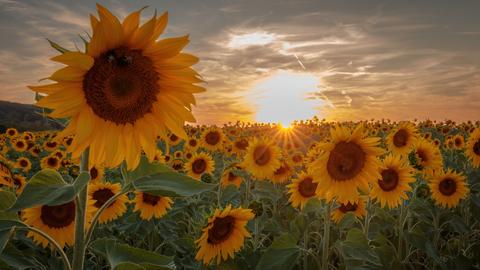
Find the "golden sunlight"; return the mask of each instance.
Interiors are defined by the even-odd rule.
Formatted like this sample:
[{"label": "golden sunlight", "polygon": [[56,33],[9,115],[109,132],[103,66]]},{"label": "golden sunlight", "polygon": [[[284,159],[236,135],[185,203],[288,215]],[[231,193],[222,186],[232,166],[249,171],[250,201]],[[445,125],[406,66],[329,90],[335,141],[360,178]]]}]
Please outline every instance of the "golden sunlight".
[{"label": "golden sunlight", "polygon": [[281,123],[283,127],[289,127],[294,120],[308,119],[317,114],[318,108],[322,105],[323,101],[314,97],[313,93],[318,91],[319,78],[313,74],[304,72],[300,73],[282,70],[275,73],[265,79],[259,81],[253,88],[250,97],[252,102],[256,107],[256,121],[262,122]]}]

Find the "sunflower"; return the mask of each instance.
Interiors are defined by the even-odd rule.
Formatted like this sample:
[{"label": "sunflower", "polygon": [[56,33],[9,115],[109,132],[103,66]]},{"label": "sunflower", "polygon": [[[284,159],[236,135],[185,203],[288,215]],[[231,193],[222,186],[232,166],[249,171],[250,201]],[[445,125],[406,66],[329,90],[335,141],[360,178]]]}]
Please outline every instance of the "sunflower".
[{"label": "sunflower", "polygon": [[210,151],[214,151],[221,150],[223,145],[223,142],[225,138],[225,136],[222,131],[222,130],[216,127],[212,127],[212,128],[207,129],[202,133],[201,138],[201,146],[205,148]]},{"label": "sunflower", "polygon": [[437,170],[441,169],[443,165],[443,160],[442,155],[439,149],[435,145],[424,139],[420,139],[417,143],[415,151],[416,163],[416,168],[422,171],[427,174],[430,174]]},{"label": "sunflower", "polygon": [[199,146],[199,143],[196,138],[189,138],[186,143],[184,147],[184,149],[188,151],[195,152]]},{"label": "sunflower", "polygon": [[271,182],[276,183],[280,183],[278,184],[284,183],[288,181],[292,175],[294,171],[292,166],[289,162],[285,161],[282,161],[281,165],[275,170],[273,174],[270,178]]},{"label": "sunflower", "polygon": [[353,131],[345,127],[338,126],[331,129],[331,141],[319,144],[318,148],[321,152],[320,156],[312,165],[314,180],[318,181],[321,187],[326,190],[326,198],[329,202],[336,196],[340,202],[353,202],[358,196],[358,189],[368,191],[368,184],[375,179],[380,179],[381,176],[378,170],[379,164],[377,157],[383,153],[383,150],[377,146],[379,142],[379,138],[375,137],[365,137],[364,126],[359,124]]},{"label": "sunflower", "polygon": [[431,191],[431,195],[436,204],[443,207],[452,208],[458,205],[460,200],[466,198],[467,194],[469,190],[466,183],[465,177],[461,174],[457,173],[452,170],[436,172],[435,174],[428,184]]},{"label": "sunflower", "polygon": [[236,138],[234,142],[232,144],[232,151],[238,156],[242,156],[245,152],[249,145],[249,143],[247,139],[243,137],[238,137],[240,138]]},{"label": "sunflower", "polygon": [[14,150],[18,152],[22,152],[26,151],[28,147],[28,143],[23,139],[18,139],[14,141],[12,145]]},{"label": "sunflower", "polygon": [[105,170],[104,172],[104,167],[100,165],[97,165],[93,166],[89,169],[90,179],[91,182],[100,181],[102,181],[104,176]]},{"label": "sunflower", "polygon": [[253,219],[254,215],[251,209],[236,208],[232,209],[232,205],[228,205],[223,211],[216,209],[213,215],[208,220],[208,224],[203,230],[201,237],[196,242],[199,249],[196,255],[195,259],[199,261],[203,261],[207,266],[212,260],[216,260],[217,264],[230,258],[234,258],[234,253],[240,250],[243,246],[245,237],[250,237],[250,233],[245,228],[249,220]]},{"label": "sunflower", "polygon": [[233,168],[232,168],[225,170],[222,175],[220,182],[222,187],[226,187],[229,185],[233,185],[239,188],[242,182],[242,177],[238,175],[233,172]]},{"label": "sunflower", "polygon": [[158,18],[156,14],[141,27],[139,23],[141,9],[132,13],[121,22],[103,6],[97,4],[99,19],[92,15],[91,22],[93,33],[87,45],[85,53],[76,51],[66,52],[51,59],[67,65],[48,78],[56,83],[40,86],[30,86],[31,90],[48,95],[38,101],[37,105],[52,109],[51,117],[70,119],[68,126],[57,137],[75,136],[69,149],[74,157],[78,157],[88,146],[90,150],[90,165],[96,165],[105,162],[107,167],[116,167],[125,159],[129,170],[135,168],[139,162],[142,149],[151,161],[157,148],[156,139],[158,135],[165,137],[168,129],[178,136],[187,138],[183,126],[185,121],[195,122],[190,106],[195,103],[194,93],[206,91],[195,83],[203,82],[190,66],[199,61],[195,56],[180,52],[189,42],[188,36],[157,40],[166,27],[168,17],[166,13]]},{"label": "sunflower", "polygon": [[25,172],[29,172],[31,168],[32,165],[30,160],[28,158],[24,157],[19,157],[21,158],[18,158],[15,164],[15,167],[18,168],[22,169]]},{"label": "sunflower", "polygon": [[183,152],[181,151],[175,151],[173,155],[174,157],[174,158],[178,159],[182,159],[183,157]]},{"label": "sunflower", "polygon": [[464,135],[458,134],[451,139],[453,140],[455,149],[462,150],[465,146],[465,140],[463,136]]},{"label": "sunflower", "polygon": [[406,192],[411,191],[412,189],[409,184],[415,181],[414,177],[412,176],[413,170],[402,158],[401,156],[388,155],[383,161],[383,165],[380,169],[381,178],[373,183],[371,191],[371,198],[379,200],[381,207],[387,206],[390,208],[395,208],[401,203],[402,199],[404,200],[408,199]]},{"label": "sunflower", "polygon": [[42,149],[38,146],[33,146],[29,151],[32,156],[37,157],[39,156],[42,151]]},{"label": "sunflower", "polygon": [[298,208],[299,206],[302,210],[310,198],[317,197],[317,191],[318,183],[314,182],[314,178],[312,174],[308,172],[301,172],[296,179],[292,180],[291,184],[287,185],[288,191],[290,195],[289,200],[293,207]]},{"label": "sunflower", "polygon": [[[178,172],[182,172],[183,171],[185,166],[184,162],[180,159],[175,159],[171,162],[170,166],[175,170]],[[168,157],[170,156],[165,156]]]},{"label": "sunflower", "polygon": [[403,155],[407,154],[411,151],[414,146],[417,139],[417,132],[416,128],[413,123],[409,122],[401,122],[396,129],[387,136],[386,141],[388,149],[392,151],[394,154]]},{"label": "sunflower", "polygon": [[43,148],[46,150],[51,152],[52,151],[56,150],[59,144],[57,143],[59,142],[53,141],[46,141],[45,143],[44,141]]},{"label": "sunflower", "polygon": [[5,133],[9,138],[12,138],[18,135],[18,131],[14,128],[8,128]]},{"label": "sunflower", "polygon": [[471,162],[473,167],[477,168],[480,167],[480,127],[478,128],[477,128],[471,133],[467,142],[466,145],[465,153]]},{"label": "sunflower", "polygon": [[278,169],[281,165],[280,159],[281,153],[279,148],[272,142],[264,138],[260,139],[255,138],[250,142],[246,152],[242,166],[244,166],[253,176],[259,180],[267,179],[272,176],[276,169]]},{"label": "sunflower", "polygon": [[347,202],[339,203],[339,207],[332,212],[331,217],[336,223],[339,223],[348,212],[352,212],[357,218],[363,218],[366,214],[366,209],[364,199],[360,198],[355,201],[351,201]]},{"label": "sunflower", "polygon": [[290,159],[292,163],[295,166],[302,166],[304,157],[304,154],[301,152],[297,152],[299,151],[295,152],[290,155]]},{"label": "sunflower", "polygon": [[167,210],[171,208],[171,204],[173,203],[172,199],[168,197],[157,196],[142,192],[135,192],[135,197],[134,201],[135,203],[134,212],[140,212],[140,218],[143,220],[149,220],[153,217],[160,218],[166,214]]},{"label": "sunflower", "polygon": [[193,156],[185,165],[186,169],[188,175],[198,180],[201,178],[202,174],[207,173],[212,173],[215,167],[215,163],[208,153],[199,153],[194,155]]},{"label": "sunflower", "polygon": [[173,134],[171,134],[167,137],[167,141],[169,146],[174,146],[178,145],[182,141],[180,137],[179,137],[175,134],[171,133]]},{"label": "sunflower", "polygon": [[[88,188],[89,200],[93,202],[93,206],[95,211],[102,207],[102,205],[106,202],[113,196],[121,191],[121,185],[118,183],[99,182],[89,183]],[[119,197],[109,206],[102,213],[99,218],[99,223],[102,224],[107,222],[112,221],[122,216],[127,210],[126,202],[129,200],[126,194],[124,194]]]},{"label": "sunflower", "polygon": [[[64,204],[54,206],[42,205],[22,210],[21,215],[23,221],[30,226],[37,228],[49,235],[63,248],[65,245],[72,246],[74,242],[74,234],[75,216],[76,212],[75,207],[75,201],[71,201]],[[47,247],[49,243],[47,239],[40,235],[31,231],[29,231],[26,236],[33,238],[34,242],[44,247]],[[86,215],[87,225],[91,219],[92,215],[92,210],[87,210]]]},{"label": "sunflower", "polygon": [[56,170],[60,169],[61,165],[61,160],[56,156],[49,155],[51,156],[49,156],[44,157],[41,161],[41,168],[43,169],[48,168]]},{"label": "sunflower", "polygon": [[16,188],[16,192],[17,196],[21,194],[22,193],[24,188],[25,188],[26,182],[26,178],[21,175],[15,175],[12,177],[13,181],[13,182]]}]

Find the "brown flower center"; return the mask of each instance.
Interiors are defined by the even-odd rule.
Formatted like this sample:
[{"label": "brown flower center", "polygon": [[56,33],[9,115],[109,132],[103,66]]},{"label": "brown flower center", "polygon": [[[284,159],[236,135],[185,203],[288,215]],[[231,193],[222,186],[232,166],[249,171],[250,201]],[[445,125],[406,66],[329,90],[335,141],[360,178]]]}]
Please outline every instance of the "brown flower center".
[{"label": "brown flower center", "polygon": [[87,103],[92,109],[96,115],[105,120],[111,121],[117,124],[133,123],[146,114],[152,111],[153,103],[157,100],[156,96],[159,90],[157,83],[159,76],[155,70],[152,60],[147,57],[143,56],[140,50],[131,50],[124,47],[120,47],[106,52],[95,58],[94,63],[90,70],[85,74],[83,82],[83,89]]},{"label": "brown flower center", "polygon": [[54,206],[49,206],[45,205],[41,207],[41,215],[40,217],[43,223],[52,228],[63,228],[69,226],[75,219],[75,203],[72,201],[65,204]]},{"label": "brown flower center", "polygon": [[239,177],[237,176],[232,172],[229,172],[228,175],[228,181],[232,182],[233,181],[234,181]]},{"label": "brown flower center", "polygon": [[143,193],[143,202],[152,206],[158,205],[157,204],[161,198],[160,196],[152,195],[147,193]]},{"label": "brown flower center", "polygon": [[457,186],[455,180],[450,178],[444,178],[439,184],[439,190],[442,194],[446,196],[450,196],[454,194],[456,192]]},{"label": "brown flower center", "polygon": [[242,139],[240,140],[235,142],[235,146],[239,149],[241,150],[245,150],[249,145],[248,141],[246,139]]},{"label": "brown flower center", "polygon": [[58,159],[55,157],[49,157],[47,160],[47,164],[51,167],[56,167],[58,164]]},{"label": "brown flower center", "polygon": [[420,160],[420,163],[426,163],[428,160],[428,156],[423,149],[417,149],[417,154]]},{"label": "brown flower center", "polygon": [[23,159],[19,161],[19,163],[21,167],[27,167],[29,163],[28,162],[27,160]]},{"label": "brown flower center", "polygon": [[50,148],[54,148],[58,145],[57,144],[56,142],[48,142],[47,141],[46,146]]},{"label": "brown flower center", "polygon": [[455,138],[454,142],[456,147],[460,147],[462,144],[462,140],[459,138]]},{"label": "brown flower center", "polygon": [[389,168],[384,170],[381,173],[382,179],[378,180],[378,183],[381,189],[385,191],[390,191],[394,190],[397,186],[399,181],[399,177],[397,171],[393,169]]},{"label": "brown flower center", "polygon": [[[114,194],[111,190],[107,188],[102,188],[104,189],[100,189],[94,192],[92,196],[95,201],[96,199],[94,206],[98,208],[101,208]],[[112,204],[107,207],[107,208],[112,206],[114,204]]]},{"label": "brown flower center", "polygon": [[358,206],[358,204],[357,203],[353,203],[353,204],[349,202],[346,204],[344,204],[342,203],[339,209],[340,209],[340,211],[344,213],[356,211],[356,210]]},{"label": "brown flower center", "polygon": [[97,168],[93,167],[90,169],[90,176],[92,180],[97,178],[98,176],[98,172]]},{"label": "brown flower center", "polygon": [[254,161],[257,165],[262,166],[268,164],[272,157],[270,156],[272,155],[269,147],[265,146],[257,146],[254,150],[253,157]]},{"label": "brown flower center", "polygon": [[171,134],[170,137],[170,141],[175,142],[180,138],[174,134]]},{"label": "brown flower center", "polygon": [[22,142],[24,141],[18,141],[16,144],[16,145],[18,148],[22,148],[26,145]]},{"label": "brown flower center", "polygon": [[302,161],[302,156],[300,155],[294,155],[292,158],[292,160],[296,163],[298,163]]},{"label": "brown flower center", "polygon": [[210,145],[215,145],[219,143],[220,139],[220,133],[219,135],[218,131],[210,131],[212,132],[208,132],[205,137],[205,141]]},{"label": "brown flower center", "polygon": [[198,159],[194,161],[193,160],[192,166],[192,170],[195,174],[199,174],[204,173],[207,167],[207,162],[203,159]]},{"label": "brown flower center", "polygon": [[308,198],[314,196],[316,191],[317,186],[318,184],[313,182],[313,180],[311,177],[307,177],[301,181],[298,186],[298,190],[300,194],[304,197]]},{"label": "brown flower center", "polygon": [[227,216],[222,218],[218,217],[214,220],[212,228],[209,229],[207,242],[214,245],[217,244],[221,243],[228,239],[229,237],[232,233],[234,228],[235,222],[235,218],[231,216]]},{"label": "brown flower center", "polygon": [[477,139],[477,143],[476,141],[473,147],[473,151],[476,155],[480,156],[480,139],[478,141]]},{"label": "brown flower center", "polygon": [[279,167],[279,168],[274,171],[274,175],[281,175],[286,174],[289,170],[289,169],[288,165],[284,164],[283,165]]},{"label": "brown flower center", "polygon": [[331,152],[327,164],[327,170],[329,174],[334,180],[341,181],[349,180],[359,174],[364,167],[366,154],[359,145],[353,142],[339,142],[334,148]]},{"label": "brown flower center", "polygon": [[394,134],[393,139],[393,144],[397,147],[403,147],[407,145],[408,137],[408,132],[404,129],[400,129]]},{"label": "brown flower center", "polygon": [[196,147],[197,145],[197,141],[194,139],[190,139],[189,141],[189,145],[192,147]]}]

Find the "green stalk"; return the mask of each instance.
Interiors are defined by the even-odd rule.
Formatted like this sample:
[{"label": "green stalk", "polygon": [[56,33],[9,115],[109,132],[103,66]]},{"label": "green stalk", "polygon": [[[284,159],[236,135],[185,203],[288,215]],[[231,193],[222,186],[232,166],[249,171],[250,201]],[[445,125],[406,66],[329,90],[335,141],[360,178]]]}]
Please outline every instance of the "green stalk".
[{"label": "green stalk", "polygon": [[398,241],[397,252],[399,261],[402,261],[403,243],[403,239],[404,219],[404,211],[405,205],[404,207],[404,202],[401,203],[399,218],[399,223],[398,230],[399,228],[398,237]]},{"label": "green stalk", "polygon": [[[75,227],[75,239],[73,259],[73,270],[83,270],[84,266],[85,248],[85,229],[86,217],[87,195],[88,190],[86,185],[79,193],[76,198],[76,204]],[[89,161],[89,147],[83,153],[81,157],[80,172],[88,172],[89,168],[88,159]]]},{"label": "green stalk", "polygon": [[371,201],[370,197],[369,197],[367,202],[365,222],[364,231],[365,236],[369,241],[369,231],[371,215]]},{"label": "green stalk", "polygon": [[38,229],[34,227],[26,226],[28,227],[17,227],[16,229],[20,230],[21,229],[25,229],[30,230],[41,235],[41,236],[45,238],[53,245],[54,245],[59,252],[61,256],[65,266],[67,270],[71,270],[72,268],[68,258],[62,247],[51,237],[47,234],[39,229]]},{"label": "green stalk", "polygon": [[330,230],[330,226],[331,218],[330,219],[331,211],[331,203],[328,203],[326,207],[324,225],[323,245],[322,256],[322,270],[327,270],[328,268],[329,247]]}]

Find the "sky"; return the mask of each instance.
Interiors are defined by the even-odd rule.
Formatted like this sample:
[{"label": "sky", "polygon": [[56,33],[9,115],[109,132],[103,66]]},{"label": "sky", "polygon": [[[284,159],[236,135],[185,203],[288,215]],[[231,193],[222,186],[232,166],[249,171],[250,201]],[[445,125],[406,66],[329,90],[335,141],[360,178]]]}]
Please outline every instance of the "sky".
[{"label": "sky", "polygon": [[[192,110],[199,123],[218,124],[236,120],[288,123],[296,119],[306,119],[316,115],[320,118],[343,121],[387,118],[395,120],[429,119],[478,120],[480,111],[480,1],[444,1],[440,0],[418,1],[228,0],[185,0],[125,1],[98,1],[122,19],[130,12],[148,5],[148,9],[144,10],[142,20],[146,21],[155,12],[169,11],[169,25],[161,38],[190,34],[191,42],[185,50],[199,57],[201,61],[193,67],[204,77],[207,92],[197,95],[197,106]],[[88,15],[95,12],[95,1],[24,1],[0,0],[0,100],[34,104],[33,93],[25,86],[35,84],[62,66],[49,60],[58,53],[47,44],[46,37],[70,49],[83,48],[79,35],[91,32]]]}]

